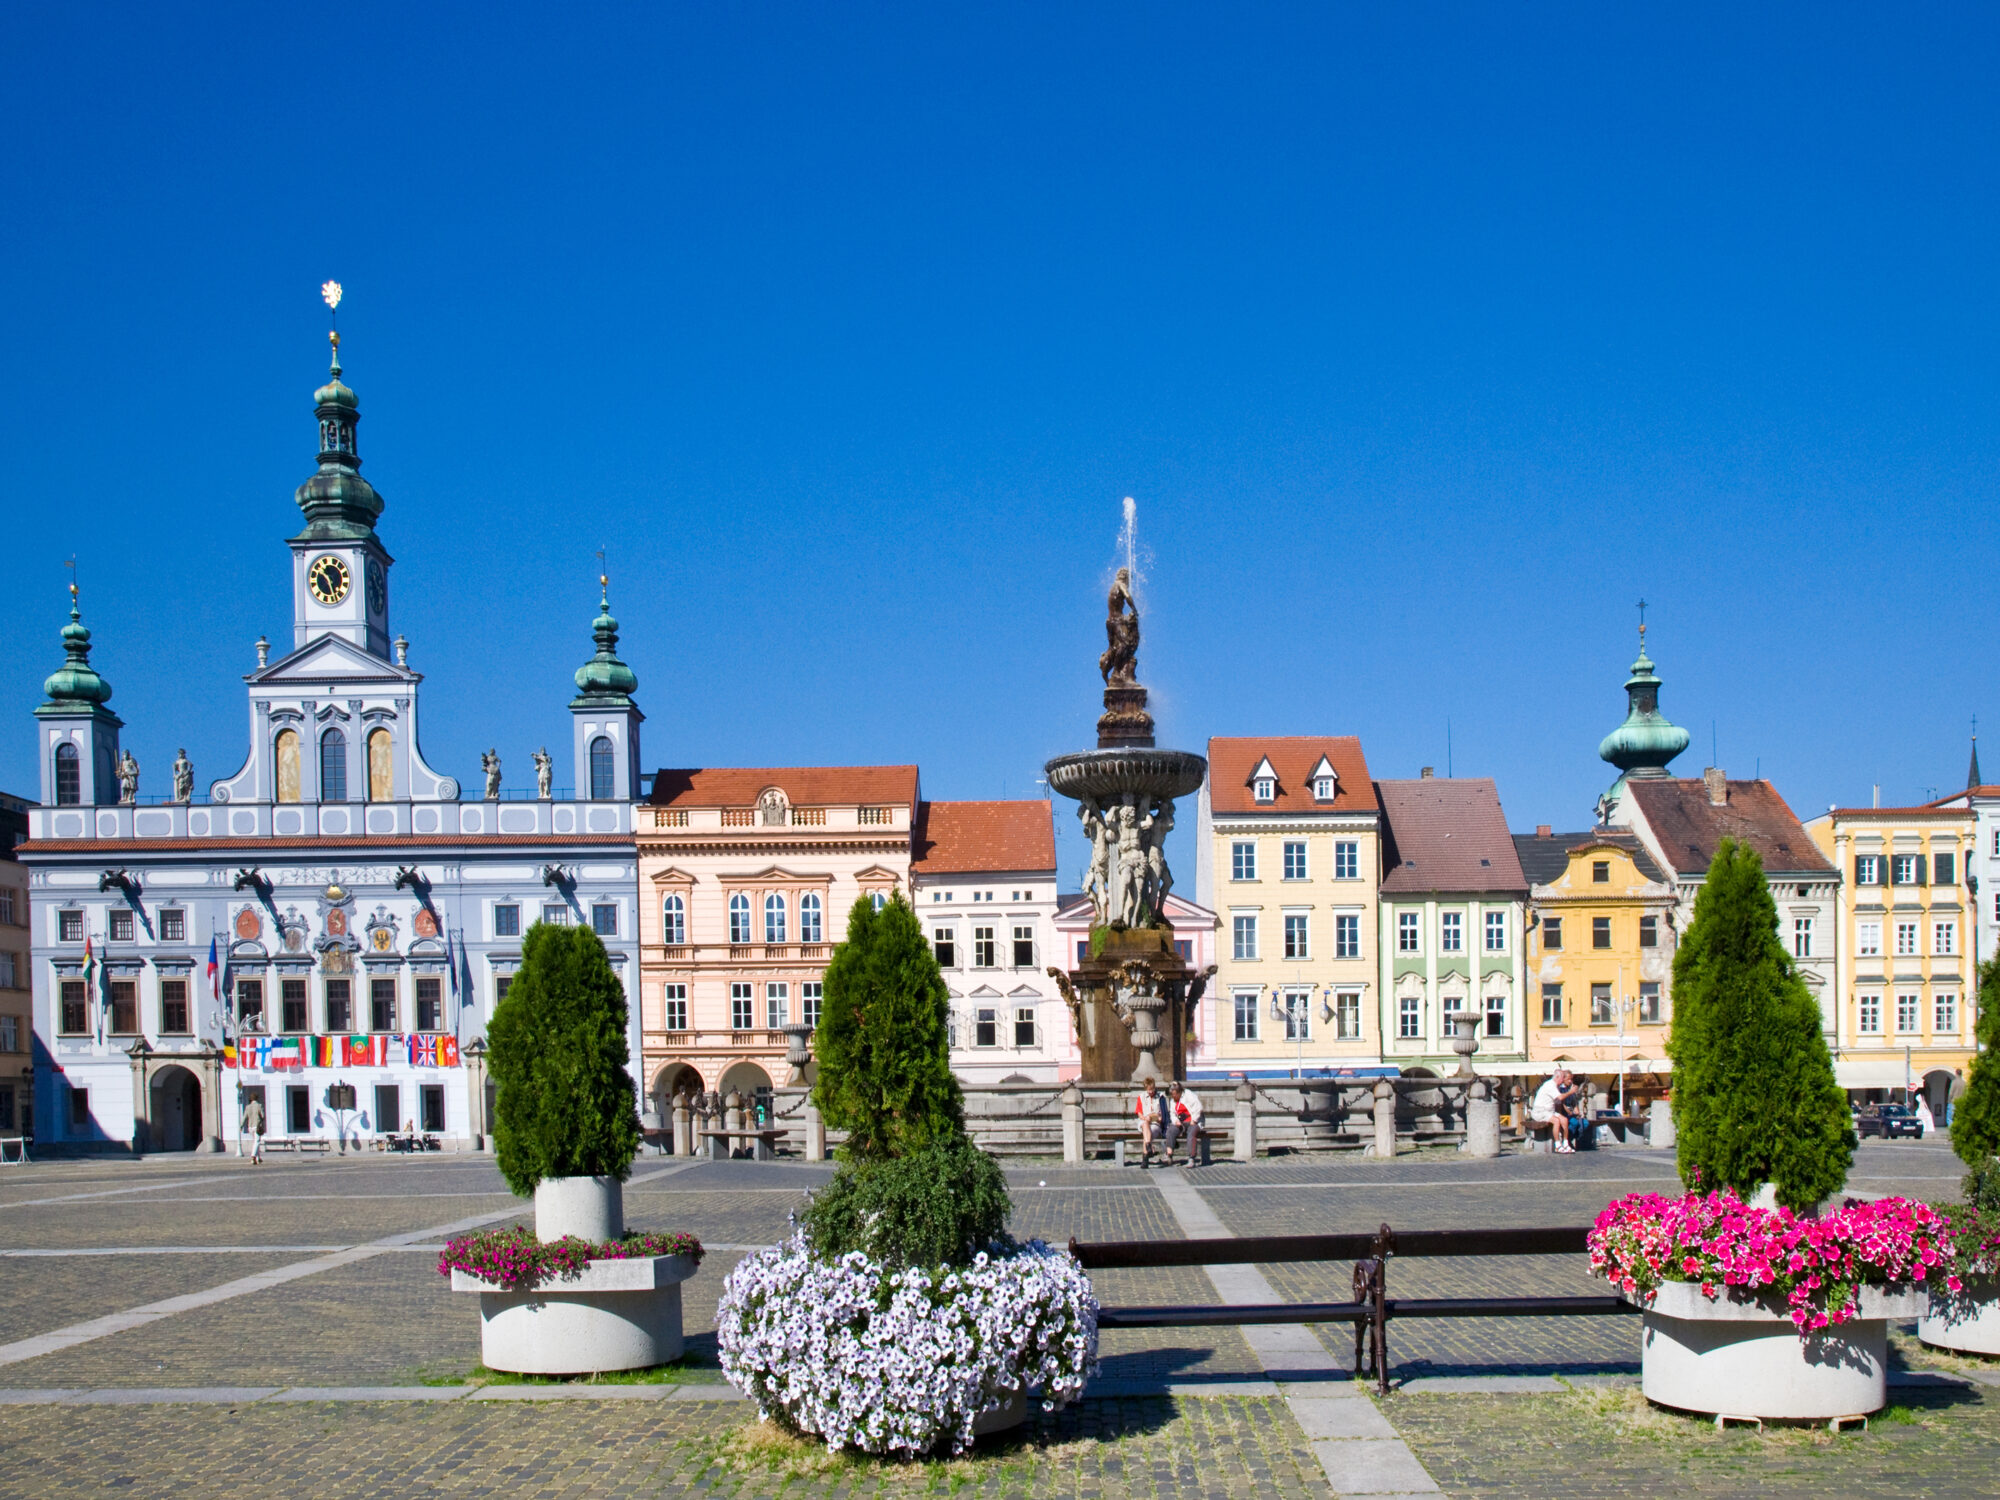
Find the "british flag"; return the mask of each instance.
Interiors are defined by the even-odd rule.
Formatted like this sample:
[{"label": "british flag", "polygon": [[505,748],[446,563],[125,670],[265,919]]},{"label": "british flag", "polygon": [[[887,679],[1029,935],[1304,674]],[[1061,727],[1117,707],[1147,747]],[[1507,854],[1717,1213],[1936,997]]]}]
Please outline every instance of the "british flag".
[{"label": "british flag", "polygon": [[409,1061],[412,1066],[436,1068],[439,1064],[438,1038],[433,1035],[412,1035],[409,1040]]}]

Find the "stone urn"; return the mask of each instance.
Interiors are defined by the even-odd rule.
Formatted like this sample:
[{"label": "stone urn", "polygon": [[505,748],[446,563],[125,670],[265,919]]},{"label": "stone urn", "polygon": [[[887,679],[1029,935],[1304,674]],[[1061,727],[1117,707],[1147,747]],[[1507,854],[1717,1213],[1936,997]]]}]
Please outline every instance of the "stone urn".
[{"label": "stone urn", "polygon": [[[520,1373],[568,1375],[652,1367],[679,1359],[684,1351],[681,1284],[696,1272],[691,1258],[676,1255],[590,1261],[576,1279],[551,1279],[511,1291],[461,1270],[452,1272],[452,1290],[480,1295],[481,1361],[490,1369]],[[536,1188],[536,1238],[546,1242],[570,1236],[600,1245],[623,1238],[622,1185],[616,1177],[547,1178]]]}]

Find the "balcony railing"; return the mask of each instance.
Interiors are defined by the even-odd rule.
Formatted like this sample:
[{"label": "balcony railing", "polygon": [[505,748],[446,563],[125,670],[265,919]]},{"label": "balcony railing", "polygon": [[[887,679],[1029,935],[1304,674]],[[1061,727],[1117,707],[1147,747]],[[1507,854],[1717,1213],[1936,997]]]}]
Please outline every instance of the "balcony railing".
[{"label": "balcony railing", "polygon": [[787,946],[767,945],[763,948],[762,957],[767,960],[788,960],[791,956],[791,949]]},{"label": "balcony railing", "polygon": [[823,826],[826,822],[826,810],[822,807],[791,807],[790,812],[790,822],[795,826]]},{"label": "balcony railing", "polygon": [[720,817],[722,827],[749,827],[755,824],[755,809],[722,809]]},{"label": "balcony railing", "polygon": [[664,960],[668,962],[685,962],[689,960],[692,950],[689,946],[683,945],[665,946],[662,951]]},{"label": "balcony railing", "polygon": [[663,827],[684,828],[689,826],[689,815],[687,809],[669,808],[654,808],[653,813],[653,827]]},{"label": "balcony railing", "polygon": [[863,826],[871,826],[890,825],[893,820],[893,809],[886,807],[864,807],[858,809],[858,823]]}]

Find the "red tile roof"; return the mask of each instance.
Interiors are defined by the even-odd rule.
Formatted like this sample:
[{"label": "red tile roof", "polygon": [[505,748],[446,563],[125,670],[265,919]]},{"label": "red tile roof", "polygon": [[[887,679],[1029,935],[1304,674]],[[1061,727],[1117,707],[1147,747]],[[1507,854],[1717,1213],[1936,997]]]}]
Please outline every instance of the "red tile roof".
[{"label": "red tile roof", "polygon": [[794,806],[903,805],[915,809],[918,787],[918,768],[913,765],[896,766],[662,769],[656,773],[649,802],[655,806],[740,808],[754,806],[760,794],[769,787],[779,787]]},{"label": "red tile roof", "polygon": [[1710,804],[1704,782],[1698,778],[1628,779],[1624,788],[1646,820],[1666,864],[1678,874],[1705,874],[1722,837],[1732,837],[1750,846],[1759,856],[1767,872],[1829,874],[1834,869],[1768,780],[1726,780],[1726,800],[1721,806]]},{"label": "red tile roof", "polygon": [[921,805],[913,845],[912,876],[987,872],[1032,872],[1054,877],[1056,860],[1052,804],[1037,800],[926,802]]},{"label": "red tile roof", "polygon": [[[1211,738],[1208,744],[1211,808],[1214,813],[1295,815],[1314,812],[1348,813],[1377,810],[1376,795],[1359,739],[1353,736]],[[1331,762],[1337,777],[1335,798],[1329,804],[1312,798],[1309,776],[1323,755]],[[1255,801],[1250,782],[1260,762],[1268,758],[1277,775],[1276,799],[1268,804]]]},{"label": "red tile roof", "polygon": [[1526,892],[1528,885],[1491,778],[1425,778],[1376,782],[1375,789],[1383,811],[1384,832],[1382,893],[1451,892]]}]

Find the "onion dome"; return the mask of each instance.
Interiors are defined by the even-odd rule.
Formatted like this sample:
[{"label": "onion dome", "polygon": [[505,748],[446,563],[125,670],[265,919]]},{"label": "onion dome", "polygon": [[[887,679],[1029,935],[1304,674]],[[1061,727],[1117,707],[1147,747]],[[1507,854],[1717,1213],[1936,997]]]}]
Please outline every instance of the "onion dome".
[{"label": "onion dome", "polygon": [[573,676],[580,695],[570,703],[572,708],[594,707],[623,708],[635,707],[630,698],[637,688],[637,674],[615,654],[618,638],[618,623],[608,610],[608,579],[601,577],[600,613],[593,622],[592,629],[597,648],[595,653]]},{"label": "onion dome", "polygon": [[326,541],[354,540],[372,536],[374,525],[385,505],[381,497],[359,473],[361,464],[357,446],[358,402],[354,392],[341,381],[338,334],[330,334],[333,350],[330,380],[314,393],[315,412],[319,422],[319,470],[297,489],[295,498],[308,523],[297,540]]},{"label": "onion dome", "polygon": [[82,623],[73,585],[70,622],[61,632],[66,658],[64,665],[46,679],[44,686],[49,701],[41,707],[48,711],[87,711],[106,702],[112,696],[113,688],[89,663],[91,633]]},{"label": "onion dome", "polygon": [[1628,714],[1626,720],[1600,743],[1599,757],[1619,768],[1625,778],[1643,779],[1668,777],[1667,764],[1687,747],[1691,739],[1687,730],[1671,723],[1658,710],[1658,694],[1661,683],[1645,650],[1644,624],[1640,625],[1640,650],[1625,687],[1628,694]]}]

